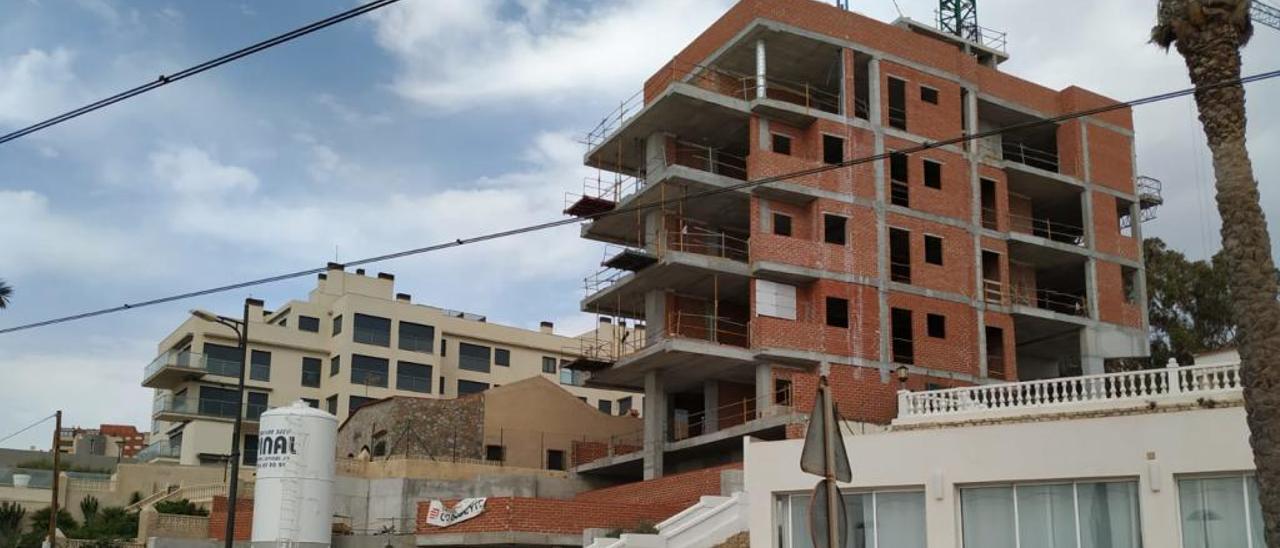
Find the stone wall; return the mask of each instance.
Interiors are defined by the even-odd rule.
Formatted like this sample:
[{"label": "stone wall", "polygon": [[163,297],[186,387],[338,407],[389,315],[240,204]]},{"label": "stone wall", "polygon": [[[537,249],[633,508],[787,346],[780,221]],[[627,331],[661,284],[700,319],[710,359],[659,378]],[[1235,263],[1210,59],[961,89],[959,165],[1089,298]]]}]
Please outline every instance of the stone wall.
[{"label": "stone wall", "polygon": [[481,460],[484,456],[484,403],[483,394],[455,399],[395,398],[369,405],[355,413],[341,426],[337,442],[337,456],[342,457],[356,457],[367,448],[371,453],[381,444],[385,444],[386,455],[424,457],[431,456]]}]

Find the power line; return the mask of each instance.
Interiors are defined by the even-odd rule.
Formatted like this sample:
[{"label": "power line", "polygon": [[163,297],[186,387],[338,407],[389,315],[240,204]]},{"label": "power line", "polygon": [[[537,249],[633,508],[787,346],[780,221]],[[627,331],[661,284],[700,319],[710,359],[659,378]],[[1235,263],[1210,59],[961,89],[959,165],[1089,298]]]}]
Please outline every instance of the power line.
[{"label": "power line", "polygon": [[0,438],[0,443],[3,443],[17,436],[54,417],[56,413],[40,419],[33,423],[1,439]]},{"label": "power line", "polygon": [[0,136],[0,145],[88,113],[153,90],[171,83],[209,70],[333,25],[395,3],[401,0],[375,0],[351,9],[215,58],[169,75],[160,75],[157,79],[109,97],[67,112],[19,130]]},{"label": "power line", "polygon": [[[882,153],[712,189],[692,194],[585,216],[552,221],[411,249],[380,255],[345,263],[346,266],[360,266],[548,229],[611,216],[633,213],[681,202],[853,166],[887,159],[893,154],[913,154],[941,147],[994,136],[1008,132],[1032,128],[1158,102],[1219,88],[1237,86],[1280,77],[1280,69],[1210,85],[1189,88],[1062,115],[1047,119],[1037,120],[933,142],[895,151]],[[0,335],[155,305],[312,275],[325,272],[328,267],[320,267],[163,297],[0,329]]]}]

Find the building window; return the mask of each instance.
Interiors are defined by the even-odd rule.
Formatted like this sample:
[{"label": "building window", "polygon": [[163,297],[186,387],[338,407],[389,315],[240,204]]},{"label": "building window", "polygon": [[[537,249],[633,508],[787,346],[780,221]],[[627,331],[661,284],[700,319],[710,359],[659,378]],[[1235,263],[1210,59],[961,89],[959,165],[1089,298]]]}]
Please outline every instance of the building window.
[{"label": "building window", "polygon": [[338,315],[333,318],[332,323],[332,336],[336,336],[342,333],[342,316]]},{"label": "building window", "polygon": [[205,367],[209,374],[230,377],[238,377],[240,365],[243,359],[243,355],[238,347],[227,346],[209,343],[204,343],[203,348],[206,362]]},{"label": "building window", "polygon": [[788,136],[775,133],[771,134],[772,140],[772,151],[779,154],[787,155],[791,155],[792,151],[792,139]]},{"label": "building window", "polygon": [[498,366],[503,366],[510,367],[510,352],[508,349],[494,348],[494,364]]},{"label": "building window", "polygon": [[835,297],[826,297],[825,301],[826,307],[826,325],[839,328],[849,328],[849,302],[847,299]]},{"label": "building window", "polygon": [[920,98],[922,102],[938,105],[939,100],[939,94],[938,90],[933,88],[921,85],[920,88]]},{"label": "building window", "polygon": [[781,406],[788,407],[792,405],[792,381],[788,379],[775,378],[774,383],[774,403]]},{"label": "building window", "polygon": [[892,362],[903,364],[914,364],[914,343],[912,311],[904,309],[892,308],[891,313],[891,340]]},{"label": "building window", "polygon": [[477,372],[490,373],[491,357],[491,351],[490,347],[465,343],[459,343],[459,355],[458,360],[459,368],[464,370]]},{"label": "building window", "polygon": [[261,414],[268,409],[268,405],[269,397],[267,393],[259,392],[248,392],[246,395],[247,401],[245,413],[246,420],[258,420]]},{"label": "building window", "polygon": [[387,443],[385,439],[379,439],[374,442],[374,445],[371,453],[373,457],[382,457],[386,456],[387,452]]},{"label": "building window", "polygon": [[889,125],[894,128],[902,130],[907,130],[907,110],[905,88],[906,82],[896,78],[890,77],[887,79],[888,95],[888,109]]},{"label": "building window", "polygon": [[353,395],[349,397],[349,415],[358,409],[373,402],[378,401],[376,398],[365,397]]},{"label": "building window", "polygon": [[612,400],[600,399],[597,404],[598,410],[605,414],[612,415],[612,407],[613,403]]},{"label": "building window", "polygon": [[847,224],[848,218],[843,216],[831,214],[824,214],[824,242],[837,245],[845,245],[846,241]]},{"label": "building window", "polygon": [[547,469],[565,471],[565,455],[563,450],[550,449],[546,451]]},{"label": "building window", "polygon": [[[846,545],[868,548],[922,548],[926,547],[925,498],[923,491],[842,493],[846,527],[850,534]],[[809,511],[811,494],[782,495],[778,501],[780,511],[778,515],[781,545],[790,548],[812,548]],[[997,548],[993,545],[980,548]]]},{"label": "building window", "polygon": [[444,397],[446,388],[445,383],[445,377],[441,376],[438,382],[438,394]]},{"label": "building window", "polygon": [[301,331],[314,332],[318,332],[320,326],[319,319],[315,317],[305,316],[300,315],[298,318],[298,329]]},{"label": "building window", "polygon": [[326,409],[330,414],[337,415],[338,411],[338,397],[336,394],[326,398]]},{"label": "building window", "polygon": [[936,314],[927,314],[927,333],[929,337],[938,338],[946,338],[946,318],[944,315]]},{"label": "building window", "polygon": [[1264,548],[1263,535],[1264,526],[1260,507],[1256,477],[1252,475],[1209,478],[1186,478],[1177,480],[1180,520],[1184,547],[1207,548],[1231,547],[1248,548]]},{"label": "building window", "polygon": [[433,371],[430,365],[401,361],[397,361],[397,372],[396,389],[430,394],[432,386]]},{"label": "building window", "polygon": [[388,375],[389,363],[387,359],[361,355],[353,354],[351,362],[351,383],[357,385],[379,387],[386,387],[388,383]]},{"label": "building window", "polygon": [[399,324],[399,332],[398,347],[403,350],[429,353],[433,352],[434,340],[434,326],[401,321]]},{"label": "building window", "polygon": [[457,396],[460,397],[467,395],[480,393],[490,388],[488,383],[487,383],[464,380],[459,379],[457,383]]},{"label": "building window", "polygon": [[890,201],[891,205],[910,208],[909,162],[907,154],[892,152],[890,156]]},{"label": "building window", "polygon": [[270,381],[271,357],[271,353],[266,351],[252,350],[251,357],[249,377],[251,380],[266,381]]},{"label": "building window", "polygon": [[542,372],[548,374],[555,374],[557,370],[557,359],[553,357],[542,357]]},{"label": "building window", "polygon": [[356,313],[354,317],[354,333],[353,338],[355,342],[366,344],[386,347],[390,347],[391,319]]},{"label": "building window", "polygon": [[317,388],[320,387],[322,362],[319,358],[304,357],[302,361],[301,380],[301,386]]},{"label": "building window", "polygon": [[779,213],[774,213],[772,217],[773,225],[773,234],[788,237],[792,236],[792,220],[790,216]]},{"label": "building window", "polygon": [[319,409],[320,403],[318,399],[305,398],[301,398],[302,401],[312,408]]},{"label": "building window", "polygon": [[255,466],[258,454],[259,445],[258,435],[246,434],[243,438],[242,449],[242,464],[248,466]]},{"label": "building window", "polygon": [[[1076,546],[1105,546],[1109,548],[1138,548],[1142,545],[1138,503],[1137,482],[1133,481],[1114,482],[1083,482],[1052,484],[1028,484],[960,489],[962,532],[962,545],[966,547],[999,547],[1004,548]],[[1234,547],[1246,544],[1229,544]]]},{"label": "building window", "polygon": [[485,450],[485,460],[493,462],[503,462],[505,459],[505,450],[504,446],[498,445],[486,445]]},{"label": "building window", "polygon": [[942,238],[930,235],[924,235],[924,242],[925,262],[931,264],[940,266],[944,264],[943,253]]},{"label": "building window", "polygon": [[443,338],[441,340],[441,349],[440,356],[443,357],[447,356],[448,340]]},{"label": "building window", "polygon": [[894,282],[910,284],[912,279],[911,269],[910,233],[905,230],[891,227],[889,231],[890,249],[889,257],[890,265],[890,279]]},{"label": "building window", "polygon": [[1137,269],[1121,265],[1122,287],[1126,302],[1130,303],[1134,303],[1138,301]]},{"label": "building window", "polygon": [[824,163],[829,164],[839,164],[844,162],[845,139],[839,137],[823,134],[823,155]]},{"label": "building window", "polygon": [[[199,386],[197,410],[199,414],[218,417],[229,417],[233,418],[237,415],[240,403],[237,390],[206,386]],[[180,410],[189,411],[182,396],[175,396],[174,400],[175,408]]]},{"label": "building window", "polygon": [[756,315],[792,320],[797,320],[797,291],[795,286],[764,280],[755,280]]},{"label": "building window", "polygon": [[938,162],[927,159],[923,161],[924,186],[935,189],[942,189],[942,164]]},{"label": "building window", "polygon": [[633,402],[633,398],[629,396],[618,400],[618,415],[624,416],[628,414],[632,410]]},{"label": "building window", "polygon": [[332,377],[337,375],[340,371],[341,359],[340,355],[336,355],[331,357],[330,364],[330,376]]},{"label": "building window", "polygon": [[575,386],[583,386],[585,379],[583,372],[566,368],[562,366],[560,370],[559,381],[562,385]]}]

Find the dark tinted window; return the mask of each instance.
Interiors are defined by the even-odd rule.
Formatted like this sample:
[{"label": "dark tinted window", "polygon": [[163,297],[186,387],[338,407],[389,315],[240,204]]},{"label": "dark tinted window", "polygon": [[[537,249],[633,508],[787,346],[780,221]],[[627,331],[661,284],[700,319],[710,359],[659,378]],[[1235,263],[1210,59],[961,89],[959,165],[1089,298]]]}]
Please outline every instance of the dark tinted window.
[{"label": "dark tinted window", "polygon": [[459,397],[482,392],[489,388],[489,384],[485,383],[465,380],[458,380],[457,387],[457,394]]},{"label": "dark tinted window", "polygon": [[626,415],[631,411],[633,403],[633,398],[629,396],[618,400],[618,411],[619,415]]},{"label": "dark tinted window", "polygon": [[494,364],[500,366],[510,366],[510,351],[506,349],[502,349],[494,349]]},{"label": "dark tinted window", "polygon": [[396,389],[425,393],[430,393],[432,386],[432,367],[428,365],[402,361],[397,361],[397,374]]},{"label": "dark tinted window", "polygon": [[255,466],[258,454],[258,435],[245,435],[243,438],[242,464],[250,466]]},{"label": "dark tinted window", "polygon": [[390,346],[391,319],[361,314],[354,314],[354,331],[353,338],[355,342],[386,347]]},{"label": "dark tinted window", "polygon": [[354,354],[351,361],[351,380],[352,384],[382,387],[386,387],[388,383],[388,371],[389,363],[387,359]]},{"label": "dark tinted window", "polygon": [[252,350],[251,352],[250,373],[249,377],[253,380],[266,381],[270,381],[271,357],[271,353],[266,351]]},{"label": "dark tinted window", "polygon": [[302,362],[301,385],[305,387],[319,387],[321,380],[321,371],[322,363],[320,359],[316,358],[304,357]]},{"label": "dark tinted window", "polygon": [[824,214],[824,241],[831,244],[842,245],[846,244],[847,218],[843,216],[830,214]]},{"label": "dark tinted window", "polygon": [[319,399],[302,398],[302,401],[312,408],[319,409]]},{"label": "dark tinted window", "polygon": [[826,325],[841,328],[849,328],[849,302],[847,299],[835,297],[826,297]]},{"label": "dark tinted window", "polygon": [[232,377],[238,377],[240,364],[243,357],[239,348],[209,343],[204,343],[203,350],[205,355],[207,371],[211,374]]},{"label": "dark tinted window", "polygon": [[773,213],[773,234],[783,236],[792,236],[792,220],[790,216],[778,213]]},{"label": "dark tinted window", "polygon": [[298,327],[300,331],[318,332],[320,325],[318,318],[300,315],[298,318]]},{"label": "dark tinted window", "polygon": [[432,326],[401,321],[399,325],[399,338],[398,345],[400,349],[412,351],[425,352],[429,353],[433,352],[434,344],[434,327]]},{"label": "dark tinted window", "polygon": [[938,90],[929,87],[921,86],[920,89],[920,95],[921,101],[932,104],[938,104]]},{"label": "dark tinted window", "polygon": [[268,394],[260,392],[248,392],[246,396],[247,400],[245,415],[246,419],[251,420],[257,420],[263,412],[267,411],[268,405]]},{"label": "dark tinted window", "polygon": [[234,418],[237,414],[240,402],[237,390],[207,386],[201,386],[199,390],[198,409],[198,414],[222,417],[230,417]]},{"label": "dark tinted window", "polygon": [[490,347],[471,344],[467,343],[459,343],[458,352],[459,368],[464,370],[487,373],[490,372],[491,358],[491,351]]},{"label": "dark tinted window", "polygon": [[338,409],[338,395],[334,395],[326,398],[326,409],[330,414],[337,415]]},{"label": "dark tinted window", "polygon": [[341,362],[340,355],[336,355],[331,358],[330,377],[337,375],[340,371],[340,366]]},{"label": "dark tinted window", "polygon": [[925,262],[936,265],[944,265],[943,254],[942,239],[936,236],[924,235],[925,258]]},{"label": "dark tinted window", "polygon": [[612,414],[612,406],[613,402],[610,400],[602,399],[598,401],[598,409],[602,412],[606,414]]},{"label": "dark tinted window", "polygon": [[338,336],[342,331],[342,316],[340,315],[334,317],[332,321],[332,336]]},{"label": "dark tinted window", "polygon": [[557,362],[556,358],[552,357],[542,357],[542,373],[555,374],[557,370]]}]

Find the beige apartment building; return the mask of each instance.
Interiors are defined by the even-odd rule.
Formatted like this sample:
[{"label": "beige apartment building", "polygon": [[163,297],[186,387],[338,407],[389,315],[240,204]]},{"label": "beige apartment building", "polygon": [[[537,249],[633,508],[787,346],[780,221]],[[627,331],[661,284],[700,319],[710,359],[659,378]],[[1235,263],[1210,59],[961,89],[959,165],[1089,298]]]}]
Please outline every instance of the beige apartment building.
[{"label": "beige apartment building", "polygon": [[[332,263],[305,300],[292,300],[273,311],[264,310],[262,301],[249,301],[250,364],[246,377],[244,445],[245,464],[254,464],[257,446],[257,418],[267,409],[301,399],[344,420],[359,406],[394,395],[450,399],[540,375],[554,381],[595,409],[611,415],[637,414],[642,407],[640,393],[585,387],[583,373],[560,367],[578,356],[584,347],[636,334],[633,326],[599,323],[594,331],[574,337],[555,334],[552,322],[543,322],[538,331],[490,323],[483,316],[412,303],[410,295],[395,292],[393,274],[366,275],[362,269],[346,273],[341,265]],[[240,357],[235,334],[229,327],[190,316],[159,344],[158,355],[146,369],[142,385],[155,389],[151,443],[137,458],[144,461],[162,460],[184,464],[221,463],[228,458],[237,402],[236,379]]]}]

